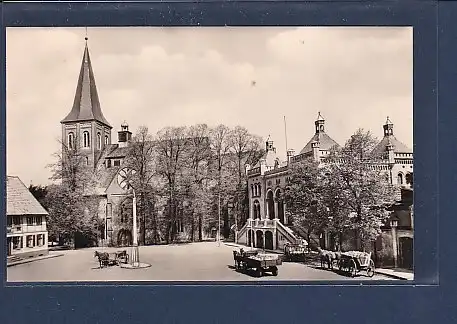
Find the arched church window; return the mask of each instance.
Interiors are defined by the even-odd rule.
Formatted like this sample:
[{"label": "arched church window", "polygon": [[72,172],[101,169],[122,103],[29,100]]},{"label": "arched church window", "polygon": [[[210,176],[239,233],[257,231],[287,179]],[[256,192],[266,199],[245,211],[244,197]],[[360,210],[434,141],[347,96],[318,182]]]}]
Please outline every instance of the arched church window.
[{"label": "arched church window", "polygon": [[102,138],[100,133],[97,133],[98,149],[101,150],[102,146]]},{"label": "arched church window", "polygon": [[108,135],[105,135],[105,145],[108,145],[109,143],[109,139]]},{"label": "arched church window", "polygon": [[89,158],[87,157],[85,157],[85,161],[86,165],[89,165]]},{"label": "arched church window", "polygon": [[324,126],[322,125],[320,125],[320,131],[324,131]]},{"label": "arched church window", "polygon": [[89,133],[88,131],[84,131],[83,136],[83,146],[87,148],[88,147],[90,147],[90,138]]},{"label": "arched church window", "polygon": [[258,186],[259,190],[258,195],[261,196],[261,187],[259,183],[259,188]]},{"label": "arched church window", "polygon": [[398,184],[402,185],[403,183],[403,175],[404,174],[400,173],[398,175],[398,181],[397,179],[398,183]]},{"label": "arched church window", "polygon": [[71,132],[68,134],[68,138],[67,145],[69,149],[74,149],[74,134],[75,133]]}]

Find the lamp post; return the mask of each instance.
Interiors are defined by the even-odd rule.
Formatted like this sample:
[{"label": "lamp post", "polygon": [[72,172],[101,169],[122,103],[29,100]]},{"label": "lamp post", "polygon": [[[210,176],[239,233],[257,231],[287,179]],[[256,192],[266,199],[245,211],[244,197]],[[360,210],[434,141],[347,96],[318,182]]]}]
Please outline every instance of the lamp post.
[{"label": "lamp post", "polygon": [[[237,243],[237,218],[235,213],[234,215],[234,233],[235,237],[234,238],[234,242]],[[228,211],[230,211],[230,213],[233,213],[233,209],[234,205],[232,202],[229,202],[227,205]]]},{"label": "lamp post", "polygon": [[139,265],[139,257],[138,236],[137,222],[136,203],[136,196],[135,191],[133,187],[131,187],[133,194],[132,204],[133,218],[133,243],[130,262],[133,268],[134,267],[138,267]]},{"label": "lamp post", "polygon": [[118,172],[118,183],[121,188],[127,190],[131,190],[133,195],[132,202],[133,231],[132,236],[132,244],[131,253],[129,263],[121,266],[127,268],[133,269],[149,267],[150,265],[146,263],[140,263],[139,257],[138,236],[137,220],[136,201],[136,193],[134,188],[132,185],[132,177],[135,175],[136,171],[128,168],[124,168]]},{"label": "lamp post", "polygon": [[398,225],[398,219],[396,218],[392,218],[390,223],[392,232],[392,245],[394,261],[394,267],[397,268],[398,266],[398,258],[397,239],[397,234],[396,230]]},{"label": "lamp post", "polygon": [[220,245],[221,227],[221,199],[220,190],[219,188],[218,199],[218,227],[217,236],[218,248]]}]

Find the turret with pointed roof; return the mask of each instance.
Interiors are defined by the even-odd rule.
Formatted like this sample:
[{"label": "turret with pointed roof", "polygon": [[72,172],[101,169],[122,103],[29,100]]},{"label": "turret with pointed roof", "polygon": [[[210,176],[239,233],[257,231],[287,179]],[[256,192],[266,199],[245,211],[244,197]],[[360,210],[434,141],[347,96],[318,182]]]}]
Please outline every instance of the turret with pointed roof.
[{"label": "turret with pointed roof", "polygon": [[331,138],[325,131],[325,120],[319,111],[317,118],[315,122],[315,133],[314,135],[303,148],[300,152],[300,154],[310,154],[313,150],[313,143],[319,143],[319,151],[330,151],[333,147],[337,147],[340,145],[336,141]]},{"label": "turret with pointed roof", "polygon": [[396,153],[412,153],[412,150],[394,136],[394,126],[392,122],[388,116],[386,122],[383,126],[384,136],[380,143],[374,148],[373,153],[376,154],[384,154],[389,149]]},{"label": "turret with pointed roof", "polygon": [[112,127],[105,118],[102,112],[97,90],[87,42],[88,38],[86,36],[85,41],[85,46],[78,80],[72,108],[69,114],[61,121],[62,129],[62,144],[70,149],[81,149],[81,154],[85,155],[87,165],[94,168],[103,150],[111,144],[111,131]]}]

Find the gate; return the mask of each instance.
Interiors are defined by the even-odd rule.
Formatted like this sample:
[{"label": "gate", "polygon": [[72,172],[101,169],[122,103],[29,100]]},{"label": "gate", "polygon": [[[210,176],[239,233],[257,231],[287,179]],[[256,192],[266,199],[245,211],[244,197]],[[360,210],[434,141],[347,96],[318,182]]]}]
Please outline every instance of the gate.
[{"label": "gate", "polygon": [[409,237],[401,237],[399,239],[400,263],[400,267],[406,269],[413,269],[413,239]]}]

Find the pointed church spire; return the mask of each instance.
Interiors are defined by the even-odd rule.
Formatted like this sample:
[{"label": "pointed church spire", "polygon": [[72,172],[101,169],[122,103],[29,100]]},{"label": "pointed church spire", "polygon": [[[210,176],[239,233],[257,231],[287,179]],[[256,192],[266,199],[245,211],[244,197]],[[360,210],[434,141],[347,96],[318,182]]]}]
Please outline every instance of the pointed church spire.
[{"label": "pointed church spire", "polygon": [[99,99],[96,87],[95,80],[90,58],[88,46],[87,42],[88,38],[86,33],[85,41],[86,42],[82,61],[77,86],[73,106],[71,112],[60,122],[63,123],[81,121],[88,121],[95,120],[111,128],[112,128],[104,116],[101,110]]}]

